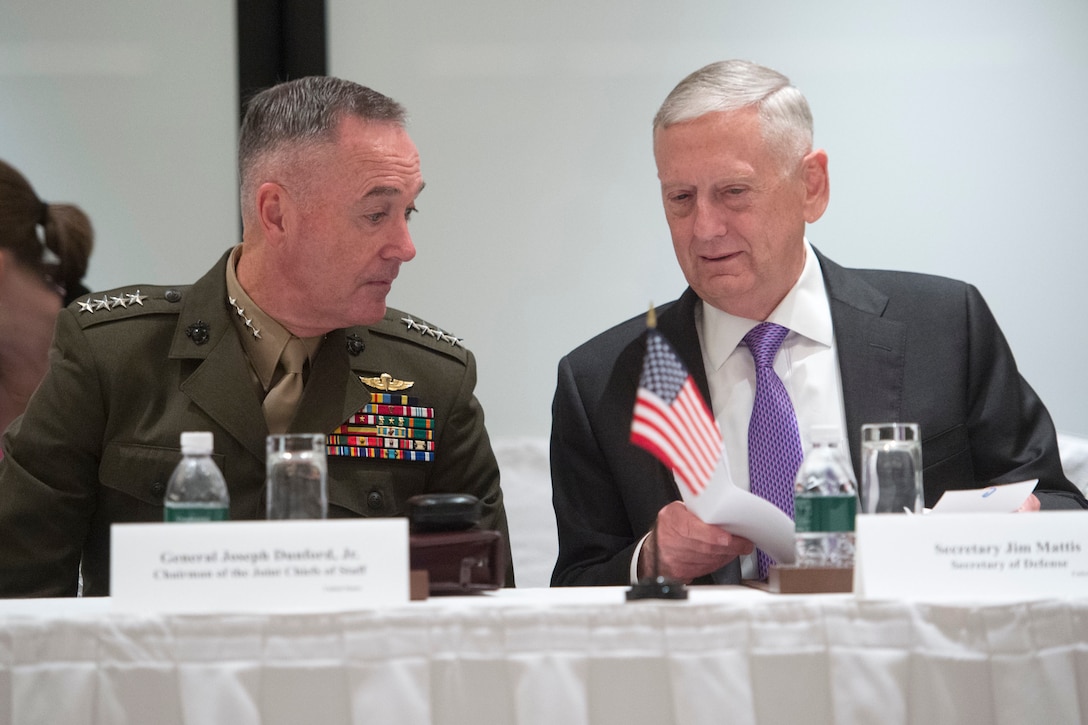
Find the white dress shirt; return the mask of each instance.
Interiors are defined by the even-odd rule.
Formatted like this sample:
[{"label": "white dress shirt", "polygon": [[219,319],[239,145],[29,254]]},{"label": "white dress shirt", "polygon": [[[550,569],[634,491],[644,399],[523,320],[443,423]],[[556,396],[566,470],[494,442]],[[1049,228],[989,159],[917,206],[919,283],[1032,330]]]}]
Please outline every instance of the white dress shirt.
[{"label": "white dress shirt", "polygon": [[[840,430],[840,447],[849,456],[848,437],[841,433],[846,430],[842,388],[828,297],[818,260],[805,240],[805,263],[799,279],[766,320],[790,329],[775,358],[774,369],[783,382],[796,413],[803,451],[809,450],[811,428],[819,425],[834,426]],[[749,490],[748,453],[748,427],[755,396],[755,364],[742,339],[759,322],[731,315],[704,302],[696,307],[696,321],[711,398],[710,404],[723,435],[726,459],[733,483],[742,489]],[[755,554],[742,559],[743,578],[754,578],[756,574]]]},{"label": "white dress shirt", "polygon": [[[828,297],[818,260],[806,238],[804,266],[799,279],[766,320],[790,329],[775,358],[774,370],[782,380],[796,412],[803,450],[810,448],[810,430],[817,425],[834,426],[840,430],[840,447],[849,456],[848,439],[841,432],[846,430],[842,386]],[[695,306],[695,319],[711,398],[709,402],[721,430],[724,442],[724,454],[733,484],[745,490],[750,490],[748,466],[748,427],[755,396],[755,364],[742,339],[760,321],[734,316],[703,302]],[[742,577],[756,578],[755,553],[742,558]],[[633,582],[637,580],[637,562],[642,541],[634,552],[631,569]]]}]

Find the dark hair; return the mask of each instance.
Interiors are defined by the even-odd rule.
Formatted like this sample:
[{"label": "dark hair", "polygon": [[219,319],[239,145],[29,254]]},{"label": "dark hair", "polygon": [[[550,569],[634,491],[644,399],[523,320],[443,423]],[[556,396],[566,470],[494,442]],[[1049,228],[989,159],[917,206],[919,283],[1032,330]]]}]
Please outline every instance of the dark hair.
[{"label": "dark hair", "polygon": [[[65,305],[87,291],[80,283],[87,270],[89,257],[93,248],[93,228],[87,215],[75,205],[63,203],[46,203],[39,198],[25,177],[15,168],[0,160],[0,247],[10,251],[19,263],[45,276],[64,290]],[[46,249],[53,254],[54,260],[46,261]],[[39,236],[38,226],[43,230]]]},{"label": "dark hair", "polygon": [[240,130],[238,160],[243,214],[253,196],[256,170],[263,160],[289,147],[296,147],[311,143],[333,142],[339,121],[347,114],[366,120],[391,123],[404,127],[407,117],[404,107],[389,97],[354,82],[327,76],[310,76],[276,85],[260,92],[250,99]]}]

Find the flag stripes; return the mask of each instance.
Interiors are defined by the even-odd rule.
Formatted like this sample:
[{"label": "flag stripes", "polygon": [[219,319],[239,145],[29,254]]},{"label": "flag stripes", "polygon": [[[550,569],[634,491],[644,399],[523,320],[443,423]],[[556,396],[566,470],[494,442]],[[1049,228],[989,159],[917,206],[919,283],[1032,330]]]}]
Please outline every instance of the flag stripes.
[{"label": "flag stripes", "polygon": [[693,494],[697,495],[705,489],[723,449],[723,443],[718,426],[693,380],[667,341],[655,330],[650,330],[647,337],[647,349],[632,420],[631,441],[650,452],[672,470],[680,482]]}]

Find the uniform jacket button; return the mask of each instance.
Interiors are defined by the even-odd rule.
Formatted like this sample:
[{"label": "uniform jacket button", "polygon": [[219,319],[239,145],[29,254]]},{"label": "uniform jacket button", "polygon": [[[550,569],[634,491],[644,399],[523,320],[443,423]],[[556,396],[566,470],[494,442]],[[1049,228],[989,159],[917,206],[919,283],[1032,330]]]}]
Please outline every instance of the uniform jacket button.
[{"label": "uniform jacket button", "polygon": [[157,497],[163,495],[165,491],[166,485],[161,481],[156,481],[151,484],[150,488],[152,495]]},{"label": "uniform jacket button", "polygon": [[375,510],[382,509],[384,502],[384,498],[381,492],[377,491],[371,491],[367,497],[367,504],[370,509]]},{"label": "uniform jacket button", "polygon": [[181,300],[182,295],[180,291],[172,288],[168,289],[164,292],[164,297],[168,302],[175,303]]}]

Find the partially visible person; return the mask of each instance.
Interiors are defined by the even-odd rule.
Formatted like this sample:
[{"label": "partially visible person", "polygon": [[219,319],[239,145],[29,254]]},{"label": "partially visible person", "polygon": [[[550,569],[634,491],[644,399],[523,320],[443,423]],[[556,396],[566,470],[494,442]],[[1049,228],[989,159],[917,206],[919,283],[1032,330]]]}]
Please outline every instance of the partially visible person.
[{"label": "partially visible person", "polygon": [[71,596],[81,572],[84,595],[109,594],[111,523],[162,520],[165,483],[180,457],[179,437],[182,431],[209,431],[230,493],[230,519],[265,518],[265,444],[268,433],[321,433],[327,435],[329,517],[404,517],[410,496],[427,493],[468,493],[482,501],[481,527],[500,531],[509,540],[497,465],[475,392],[476,361],[460,339],[410,314],[386,307],[386,298],[402,266],[417,254],[408,225],[424,185],[418,152],[405,127],[406,110],[392,98],[352,82],[330,77],[308,77],[271,87],[250,100],[238,140],[243,242],[226,251],[204,276],[189,286],[132,286],[82,297],[59,314],[50,369],[28,408],[2,439],[6,457],[0,461],[0,596]]},{"label": "partially visible person", "polygon": [[[805,227],[821,218],[829,201],[828,154],[813,146],[812,116],[806,98],[781,73],[744,60],[711,63],[682,80],[665,100],[653,122],[653,146],[664,210],[677,259],[689,286],[677,300],[658,308],[657,327],[687,368],[720,425],[730,480],[792,513],[793,478],[802,455],[804,437],[815,425],[837,427],[857,475],[860,471],[859,435],[862,424],[906,420],[922,426],[925,505],[932,506],[945,491],[1039,479],[1023,509],[1084,509],[1088,503],[1063,473],[1053,423],[1043,403],[1018,372],[1011,350],[977,288],[938,276],[841,267],[807,242]],[[552,579],[554,585],[621,585],[654,573],[693,583],[730,583],[765,577],[766,557],[752,555],[752,542],[698,519],[684,504],[673,474],[650,453],[630,443],[632,412],[647,344],[644,314],[594,337],[561,360],[553,406],[551,469],[560,551]]]},{"label": "partially visible person", "polygon": [[17,169],[0,159],[0,434],[22,411],[47,370],[48,351],[59,309],[87,291],[82,283],[93,245],[93,231],[87,215],[75,205],[47,202],[40,199],[29,182]]}]

